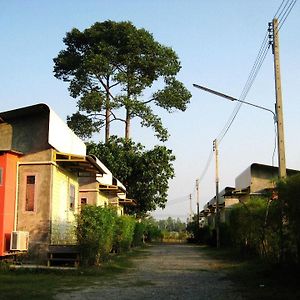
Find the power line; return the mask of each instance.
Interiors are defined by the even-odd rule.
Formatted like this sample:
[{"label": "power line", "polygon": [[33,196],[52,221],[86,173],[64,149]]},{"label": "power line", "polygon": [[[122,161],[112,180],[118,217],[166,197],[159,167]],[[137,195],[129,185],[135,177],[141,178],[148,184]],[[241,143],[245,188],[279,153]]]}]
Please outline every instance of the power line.
[{"label": "power line", "polygon": [[[257,57],[251,70],[245,85],[239,98],[239,100],[244,100],[249,92],[265,59],[267,54],[270,47],[270,43],[268,42],[268,38],[269,34],[267,30],[259,51]],[[282,17],[280,21],[280,25],[279,29],[282,27],[287,18],[294,6],[297,0],[288,1],[285,4],[282,10],[281,9],[285,1],[282,2],[275,15],[279,14],[278,18]],[[238,103],[234,109],[227,122],[217,137],[219,144],[225,136],[229,130],[236,117],[243,103]]]},{"label": "power line", "polygon": [[279,16],[277,16],[277,15],[281,8],[283,4],[286,0],[283,0],[281,4],[277,10],[274,16],[274,18],[279,18]]},{"label": "power line", "polygon": [[213,151],[210,151],[209,156],[206,163],[204,168],[199,178],[199,182],[201,182],[205,176],[208,170],[212,160],[213,155]]},{"label": "power line", "polygon": [[276,14],[275,15],[278,13],[284,2],[286,2],[283,8],[279,14],[276,18],[279,20],[286,10],[287,6],[289,2],[289,0],[284,0],[281,4]]},{"label": "power line", "polygon": [[168,201],[168,206],[175,205],[183,203],[187,201],[189,201],[189,195],[187,195],[185,196],[179,197]]},{"label": "power line", "polygon": [[278,32],[284,24],[287,18],[294,7],[297,1],[298,0],[295,0],[291,1],[281,20],[279,20],[279,25]]},{"label": "power line", "polygon": [[275,135],[274,143],[274,147],[272,155],[272,166],[274,166],[274,161],[277,145],[277,129],[276,122],[274,122],[274,130],[275,134],[274,137]]},{"label": "power line", "polygon": [[[248,94],[256,78],[267,55],[270,45],[268,40],[269,34],[267,30],[256,58],[252,68],[238,100],[244,100]],[[296,4],[297,0],[283,0],[280,5],[275,14],[274,17],[279,19],[279,30],[280,30],[292,10]],[[217,137],[219,145],[229,130],[237,116],[237,115],[240,110],[243,103],[239,102],[235,107],[232,113],[227,121],[225,125]],[[206,163],[204,168],[199,178],[200,183],[207,173],[209,167],[211,163],[213,155],[213,151],[210,151],[209,156]],[[272,159],[272,164],[274,160],[274,154],[276,150],[276,142],[274,148]]]}]

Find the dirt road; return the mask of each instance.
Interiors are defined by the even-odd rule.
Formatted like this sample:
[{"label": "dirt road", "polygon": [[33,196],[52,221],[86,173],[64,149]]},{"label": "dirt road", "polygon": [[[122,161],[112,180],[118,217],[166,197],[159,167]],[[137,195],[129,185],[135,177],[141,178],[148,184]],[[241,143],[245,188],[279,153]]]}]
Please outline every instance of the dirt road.
[{"label": "dirt road", "polygon": [[153,245],[146,249],[144,255],[134,259],[134,263],[135,267],[124,273],[120,274],[113,280],[96,283],[91,287],[66,293],[57,294],[55,299],[59,300],[78,299],[86,299],[90,300],[99,299],[183,299],[212,299],[217,300],[221,299],[236,300],[242,299],[241,295],[236,292],[231,282],[227,280],[223,271],[220,271],[217,262],[205,256],[201,251],[198,246],[186,244],[170,245],[171,244]]}]

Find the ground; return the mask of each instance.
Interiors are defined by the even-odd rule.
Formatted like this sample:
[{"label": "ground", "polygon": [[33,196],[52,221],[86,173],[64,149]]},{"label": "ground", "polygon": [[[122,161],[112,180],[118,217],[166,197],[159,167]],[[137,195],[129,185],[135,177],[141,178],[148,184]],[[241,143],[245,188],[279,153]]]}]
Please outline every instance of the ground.
[{"label": "ground", "polygon": [[94,282],[90,287],[78,289],[56,294],[54,299],[58,300],[97,299],[184,299],[225,299],[236,300],[243,299],[234,286],[233,283],[226,278],[226,273],[220,269],[217,261],[207,256],[200,250],[200,246],[185,244],[159,244],[146,248],[143,253],[134,259],[134,267],[123,273],[121,273],[109,281]]}]

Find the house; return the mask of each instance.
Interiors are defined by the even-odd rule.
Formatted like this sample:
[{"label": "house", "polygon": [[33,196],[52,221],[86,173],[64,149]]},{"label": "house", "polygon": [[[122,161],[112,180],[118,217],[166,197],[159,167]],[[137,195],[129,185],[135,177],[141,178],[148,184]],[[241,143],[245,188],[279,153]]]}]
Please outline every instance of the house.
[{"label": "house", "polygon": [[[220,222],[224,224],[227,220],[228,222],[229,215],[229,211],[232,207],[233,205],[238,203],[239,199],[232,193],[236,190],[232,187],[226,187],[226,188],[222,190],[219,194],[219,204]],[[201,212],[201,216],[206,217],[206,222],[203,221],[205,224],[213,227],[215,226],[216,204],[216,196],[215,196],[206,204]]]},{"label": "house", "polygon": [[[76,216],[80,211],[81,204],[108,205],[113,202],[121,215],[124,209],[122,202],[126,197],[126,188],[114,178],[109,170],[96,157],[86,155],[86,147],[83,141],[72,132],[50,107],[45,104],[39,104],[0,113],[0,257],[10,253],[12,232],[29,233],[29,242],[28,246],[30,256],[36,260],[46,260],[49,245],[60,244],[76,244],[75,228]],[[18,250],[18,245],[12,249]],[[28,243],[28,238],[23,242]]]},{"label": "house", "polygon": [[[252,196],[262,196],[267,194],[270,189],[273,189],[278,178],[278,167],[271,166],[257,163],[253,163],[245,170],[238,176],[236,177],[235,182],[235,189],[234,194],[242,201],[246,201]],[[296,175],[299,171],[291,169],[287,169],[287,176]]]},{"label": "house", "polygon": [[101,174],[92,174],[92,176],[79,178],[79,182],[80,186],[79,191],[79,196],[81,205],[87,204],[101,206],[106,206],[110,205],[115,207],[118,215],[123,215],[124,213],[125,206],[130,205],[136,205],[134,200],[128,199],[126,197],[126,188],[120,181],[116,179],[107,167],[96,157],[92,156],[101,169],[105,171]]},{"label": "house", "polygon": [[[220,223],[226,223],[229,219],[230,209],[236,204],[240,202],[245,202],[253,196],[267,196],[273,188],[274,190],[275,183],[278,177],[278,167],[271,166],[257,163],[253,163],[235,179],[235,187],[227,187],[219,193],[219,201]],[[200,215],[206,219],[202,223],[213,228],[215,227],[216,206],[216,197],[214,196],[204,207]],[[290,176],[299,173],[297,170],[287,169],[287,175]]]}]

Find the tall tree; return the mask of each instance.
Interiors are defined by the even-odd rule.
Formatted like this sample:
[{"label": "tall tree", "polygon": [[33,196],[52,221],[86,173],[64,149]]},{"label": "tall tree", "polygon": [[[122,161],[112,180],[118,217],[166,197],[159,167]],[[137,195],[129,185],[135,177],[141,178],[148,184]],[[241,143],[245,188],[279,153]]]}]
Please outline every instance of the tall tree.
[{"label": "tall tree", "polygon": [[[141,125],[153,128],[158,138],[164,142],[169,134],[162,124],[160,117],[153,112],[152,103],[170,112],[176,109],[184,111],[191,97],[190,93],[175,76],[181,68],[179,60],[176,54],[171,48],[164,46],[157,42],[149,32],[144,29],[138,29],[130,22],[122,22],[107,21],[100,23],[96,23],[82,32],[75,28],[66,34],[64,41],[66,49],[59,52],[58,56],[54,60],[54,75],[59,79],[69,82],[69,90],[72,97],[79,98],[77,102],[78,111],[68,118],[68,125],[79,135],[85,138],[91,137],[92,133],[99,132],[102,127],[106,126],[106,142],[110,136],[109,124],[116,119],[125,123],[125,137],[130,138],[130,124],[132,118],[137,117],[141,118]],[[116,116],[120,108],[125,108],[125,117]],[[161,88],[152,91],[154,83]],[[145,98],[144,94],[151,95]]]},{"label": "tall tree", "polygon": [[175,159],[171,151],[164,146],[156,146],[150,150],[145,150],[141,144],[137,144],[130,140],[113,136],[105,143],[90,143],[88,146],[88,152],[102,158],[101,159],[103,162],[111,171],[116,177],[124,183],[127,189],[127,197],[137,200],[137,206],[132,208],[131,212],[136,213],[141,216],[148,211],[155,210],[157,207],[164,208],[167,199],[168,181],[174,177],[174,169],[172,163]]}]

